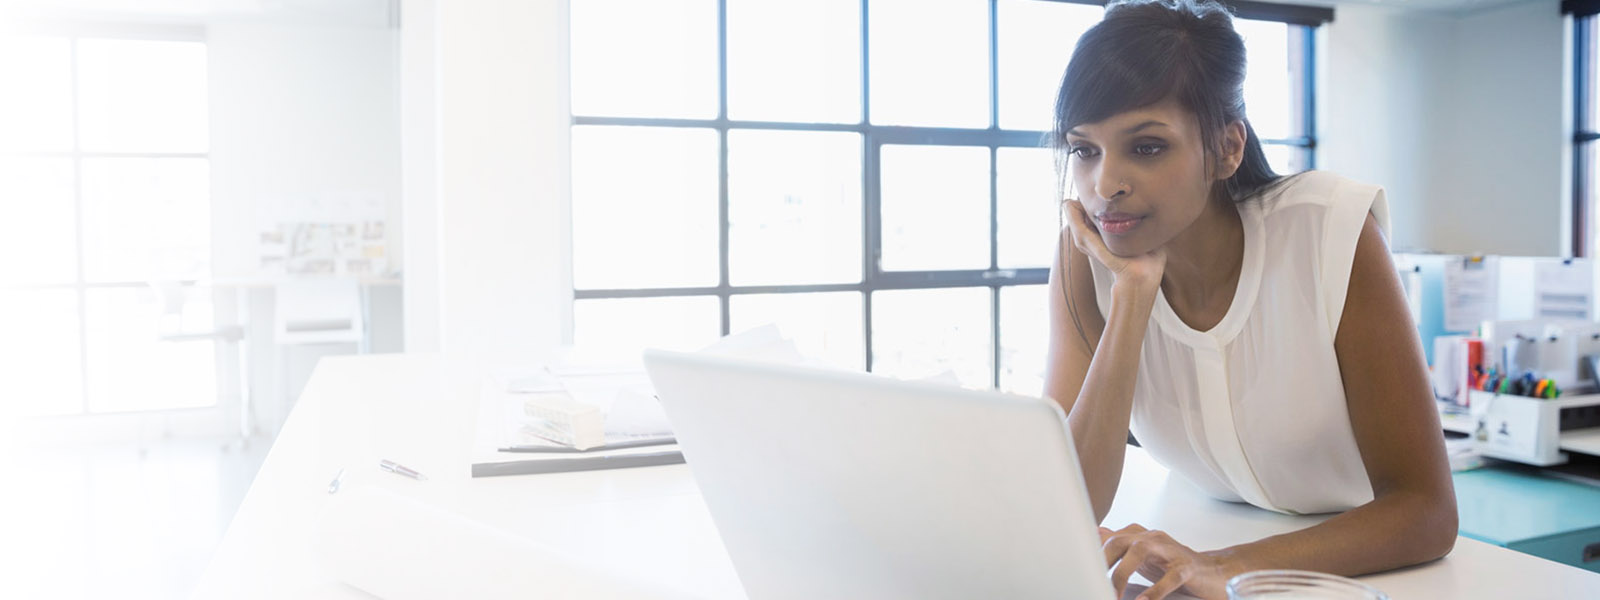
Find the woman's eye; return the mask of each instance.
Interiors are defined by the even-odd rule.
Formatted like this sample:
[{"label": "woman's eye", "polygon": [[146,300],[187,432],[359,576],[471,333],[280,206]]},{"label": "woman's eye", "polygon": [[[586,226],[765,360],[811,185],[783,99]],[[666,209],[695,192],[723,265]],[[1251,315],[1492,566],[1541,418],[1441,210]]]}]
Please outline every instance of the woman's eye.
[{"label": "woman's eye", "polygon": [[1068,151],[1071,155],[1077,158],[1082,159],[1092,158],[1095,154],[1093,148],[1086,146],[1074,146]]},{"label": "woman's eye", "polygon": [[1160,153],[1164,148],[1164,146],[1157,144],[1143,144],[1135,146],[1134,151],[1137,154],[1141,156],[1154,156]]}]

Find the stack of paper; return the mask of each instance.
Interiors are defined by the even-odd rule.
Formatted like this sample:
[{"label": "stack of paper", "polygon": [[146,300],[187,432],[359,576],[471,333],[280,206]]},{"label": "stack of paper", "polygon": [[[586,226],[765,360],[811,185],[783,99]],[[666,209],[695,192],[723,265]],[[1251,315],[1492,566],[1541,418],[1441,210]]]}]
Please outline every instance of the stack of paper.
[{"label": "stack of paper", "polygon": [[576,401],[562,389],[528,394],[522,398],[521,432],[541,441],[551,442],[581,450],[585,450],[605,444],[605,415],[597,406]]},{"label": "stack of paper", "polygon": [[1474,469],[1484,465],[1484,459],[1475,441],[1471,436],[1456,438],[1447,437],[1446,444],[1449,464],[1452,472],[1464,471]]},{"label": "stack of paper", "polygon": [[561,391],[523,392],[495,377],[486,380],[481,392],[480,418],[472,468],[473,477],[589,470],[680,463],[684,461],[654,395],[641,373],[577,377],[561,380]]},{"label": "stack of paper", "polygon": [[[548,366],[486,378],[481,391],[481,405],[472,466],[473,477],[589,470],[682,463],[684,459],[646,373],[639,365],[619,367],[569,364]],[[700,352],[793,364],[813,363],[802,356],[791,341],[782,337],[775,327],[767,326],[723,338]]]}]

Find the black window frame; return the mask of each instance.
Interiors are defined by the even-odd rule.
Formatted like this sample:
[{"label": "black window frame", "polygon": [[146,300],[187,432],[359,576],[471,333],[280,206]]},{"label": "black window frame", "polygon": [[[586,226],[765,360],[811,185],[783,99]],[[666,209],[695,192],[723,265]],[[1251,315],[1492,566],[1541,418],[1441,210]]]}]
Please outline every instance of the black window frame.
[{"label": "black window frame", "polygon": [[1571,16],[1573,59],[1573,126],[1572,147],[1571,246],[1570,257],[1589,257],[1592,233],[1589,224],[1594,209],[1592,199],[1595,172],[1590,168],[1596,148],[1596,140],[1600,140],[1600,127],[1590,119],[1590,107],[1594,104],[1595,66],[1592,61],[1596,34],[1600,31],[1596,15],[1600,13],[1600,0],[1562,0],[1561,11]]},{"label": "black window frame", "polygon": [[[1001,349],[1001,289],[1008,287],[1046,284],[1050,268],[1000,268],[998,264],[998,223],[997,156],[1000,148],[1043,148],[1046,131],[1000,129],[999,102],[998,0],[988,0],[989,126],[981,129],[876,125],[871,122],[869,0],[860,0],[861,72],[861,119],[854,123],[836,124],[730,120],[727,116],[727,0],[717,0],[718,113],[713,119],[617,117],[572,115],[570,126],[680,127],[715,130],[719,138],[718,211],[718,284],[714,286],[638,288],[574,289],[573,300],[716,296],[720,306],[720,335],[730,334],[732,296],[781,293],[858,292],[862,298],[865,368],[873,368],[873,292],[892,290],[988,287],[990,294],[990,385],[999,389],[1003,372]],[[729,280],[729,220],[728,139],[730,130],[760,130],[850,132],[863,136],[862,207],[863,260],[861,281],[852,283],[734,286]],[[879,157],[885,144],[979,147],[989,150],[990,261],[987,269],[907,271],[886,271],[879,267],[882,250]],[[1315,169],[1316,28],[1333,20],[1332,8],[1225,0],[1238,19],[1282,22],[1291,25],[1290,38],[1296,44],[1301,77],[1300,102],[1294,109],[1303,135],[1281,139],[1261,139],[1262,143],[1303,149],[1306,170]],[[1104,0],[1033,0],[1037,1],[1105,6]]]}]

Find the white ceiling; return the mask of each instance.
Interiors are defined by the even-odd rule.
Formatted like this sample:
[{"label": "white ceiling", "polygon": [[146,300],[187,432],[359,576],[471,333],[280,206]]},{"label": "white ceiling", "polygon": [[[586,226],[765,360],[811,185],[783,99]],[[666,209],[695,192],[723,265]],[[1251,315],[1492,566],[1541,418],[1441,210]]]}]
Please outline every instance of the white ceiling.
[{"label": "white ceiling", "polygon": [[[179,22],[255,21],[344,24],[383,27],[394,21],[393,13],[398,11],[399,0],[0,0],[0,17],[8,14],[30,17]],[[1362,5],[1389,7],[1394,9],[1454,13],[1471,12],[1514,4],[1541,3],[1551,4],[1553,11],[1560,0],[1266,0],[1286,3],[1321,6]]]},{"label": "white ceiling", "polygon": [[153,21],[175,23],[231,22],[235,21],[313,23],[384,27],[392,21],[391,12],[398,10],[398,0],[0,0],[0,15],[18,19],[34,18],[119,21]]}]

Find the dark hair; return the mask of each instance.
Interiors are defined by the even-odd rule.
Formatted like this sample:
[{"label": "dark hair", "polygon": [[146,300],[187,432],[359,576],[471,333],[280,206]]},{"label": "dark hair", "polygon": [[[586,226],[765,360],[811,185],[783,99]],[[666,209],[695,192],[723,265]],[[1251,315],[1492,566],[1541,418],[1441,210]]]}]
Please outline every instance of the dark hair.
[{"label": "dark hair", "polygon": [[[1069,184],[1067,131],[1081,124],[1098,122],[1123,112],[1154,104],[1170,97],[1197,116],[1209,171],[1222,151],[1221,142],[1225,128],[1234,121],[1244,121],[1246,136],[1242,165],[1220,184],[1228,198],[1239,202],[1282,178],[1268,164],[1259,140],[1245,116],[1243,92],[1247,54],[1242,39],[1233,28],[1230,9],[1213,0],[1127,0],[1108,3],[1103,20],[1086,31],[1078,41],[1062,79],[1056,103],[1054,127],[1048,142],[1055,154],[1060,195],[1064,198]],[[1076,327],[1083,336],[1070,295],[1066,298]],[[1063,269],[1070,264],[1062,250]],[[1063,280],[1063,294],[1070,274],[1069,270]]]},{"label": "dark hair", "polygon": [[1226,7],[1212,0],[1128,0],[1108,3],[1103,20],[1089,29],[1078,41],[1062,79],[1056,103],[1054,128],[1050,143],[1065,178],[1066,132],[1080,124],[1097,122],[1126,111],[1151,105],[1170,97],[1197,116],[1207,159],[1220,155],[1222,132],[1233,121],[1244,121],[1247,137],[1243,160],[1236,172],[1222,183],[1229,198],[1241,200],[1280,178],[1267,162],[1259,140],[1245,116],[1243,86],[1246,70],[1246,52],[1242,39],[1233,28],[1231,15]]}]

